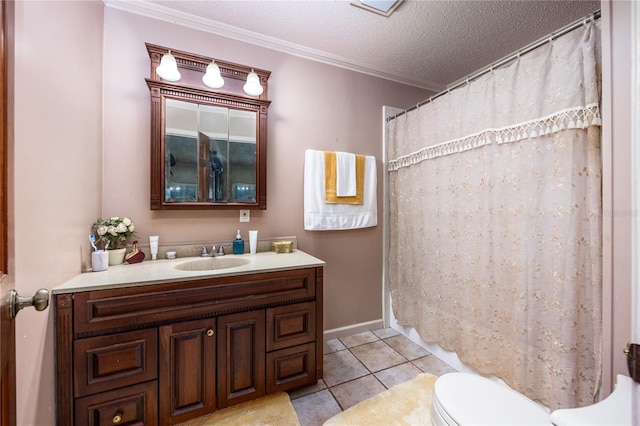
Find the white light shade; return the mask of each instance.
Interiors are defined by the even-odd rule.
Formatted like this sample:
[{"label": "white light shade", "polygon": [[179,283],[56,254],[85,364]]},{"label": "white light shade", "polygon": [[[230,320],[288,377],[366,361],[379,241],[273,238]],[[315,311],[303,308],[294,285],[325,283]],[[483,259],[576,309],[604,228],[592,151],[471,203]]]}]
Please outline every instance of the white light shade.
[{"label": "white light shade", "polygon": [[243,88],[245,93],[251,96],[260,96],[263,92],[263,88],[260,84],[259,76],[255,72],[252,68],[252,71],[247,75],[247,79],[246,83]]},{"label": "white light shade", "polygon": [[163,55],[160,65],[156,68],[156,72],[162,79],[170,82],[174,82],[180,80],[181,76],[178,70],[177,63],[174,56],[172,55],[170,50],[167,54]]},{"label": "white light shade", "polygon": [[216,89],[220,88],[224,86],[224,81],[221,75],[220,70],[217,64],[213,60],[207,67],[205,75],[202,78],[203,83],[207,86],[211,88]]}]

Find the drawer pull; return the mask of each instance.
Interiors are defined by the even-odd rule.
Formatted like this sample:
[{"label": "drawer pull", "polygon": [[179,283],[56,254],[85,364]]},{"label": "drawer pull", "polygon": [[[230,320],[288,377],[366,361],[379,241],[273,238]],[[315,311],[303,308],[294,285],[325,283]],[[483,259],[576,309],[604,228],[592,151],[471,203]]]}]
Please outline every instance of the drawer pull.
[{"label": "drawer pull", "polygon": [[113,417],[112,422],[114,424],[119,424],[122,420],[122,418],[121,414],[117,414]]},{"label": "drawer pull", "polygon": [[213,329],[208,329],[206,332],[207,336],[210,337],[214,336],[215,333]]}]

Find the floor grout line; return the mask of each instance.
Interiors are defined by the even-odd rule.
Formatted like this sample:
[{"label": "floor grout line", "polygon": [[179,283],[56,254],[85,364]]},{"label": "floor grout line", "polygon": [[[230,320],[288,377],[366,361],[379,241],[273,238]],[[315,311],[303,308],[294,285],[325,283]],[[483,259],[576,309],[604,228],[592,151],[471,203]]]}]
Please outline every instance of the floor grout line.
[{"label": "floor grout line", "polygon": [[[439,367],[435,366],[431,370],[431,364],[424,359],[433,355],[429,352],[422,354],[417,349],[425,350],[407,338],[406,342],[401,338],[402,334],[392,334],[382,338],[372,331],[340,338],[336,338],[334,344],[328,345],[324,342],[325,350],[330,349],[327,353],[323,353],[323,362],[327,359],[326,357],[346,350],[355,360],[358,366],[354,363],[353,368],[363,368],[364,374],[330,386],[323,377],[321,388],[306,393],[302,392],[291,398],[295,409],[302,410],[298,414],[302,426],[318,426],[328,419],[329,412],[336,414],[334,410],[345,411],[344,404],[339,398],[345,398],[344,392],[358,392],[357,384],[349,388],[348,384],[370,376],[381,385],[382,393],[405,380],[396,383],[396,377],[391,373],[381,374],[391,369],[407,365],[411,375],[425,373],[438,374]],[[359,351],[355,348],[383,341],[385,352],[389,349],[399,356],[403,361],[374,372],[365,363],[354,351],[360,352],[362,356],[366,356],[366,350]],[[326,395],[332,402],[330,403],[324,396],[310,405],[305,404],[304,398],[318,394],[324,390],[328,391]],[[360,339],[367,340],[371,336],[365,336],[364,333],[371,333],[375,339],[356,344]],[[325,372],[333,369],[332,364],[328,363],[323,366]],[[349,371],[348,364],[340,365],[336,364],[334,368],[344,368]],[[397,338],[394,344],[399,348],[397,349],[388,342],[393,338]],[[347,385],[342,388],[340,394],[336,393],[337,387]],[[383,379],[389,382],[389,387],[384,383]],[[339,357],[331,358],[338,360],[343,359]],[[420,365],[428,369],[428,371],[420,367]],[[358,404],[350,402],[351,406]],[[349,347],[345,342],[352,344]],[[317,401],[322,401],[319,406]],[[304,417],[307,421],[301,421]],[[401,350],[408,355],[402,354]],[[311,418],[316,419],[310,422]],[[372,365],[376,365],[377,361]]]}]

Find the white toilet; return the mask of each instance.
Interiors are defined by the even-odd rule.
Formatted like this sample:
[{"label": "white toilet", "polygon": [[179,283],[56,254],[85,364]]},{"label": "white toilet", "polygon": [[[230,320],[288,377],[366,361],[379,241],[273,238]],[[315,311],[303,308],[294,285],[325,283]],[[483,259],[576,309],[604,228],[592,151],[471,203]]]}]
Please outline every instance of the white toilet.
[{"label": "white toilet", "polygon": [[573,409],[560,409],[549,414],[537,404],[520,393],[489,379],[469,373],[450,373],[442,376],[436,381],[432,397],[431,413],[432,425],[437,426],[489,425],[554,425],[558,426],[573,425],[631,425],[631,397],[632,379],[626,376],[618,375],[615,389],[610,396],[600,402],[590,406]]}]

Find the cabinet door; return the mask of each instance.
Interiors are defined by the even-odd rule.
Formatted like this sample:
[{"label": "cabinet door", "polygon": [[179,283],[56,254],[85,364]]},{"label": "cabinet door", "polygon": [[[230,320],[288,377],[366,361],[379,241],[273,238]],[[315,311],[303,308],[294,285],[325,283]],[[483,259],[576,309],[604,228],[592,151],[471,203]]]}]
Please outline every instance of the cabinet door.
[{"label": "cabinet door", "polygon": [[222,408],[250,400],[265,395],[265,310],[258,310],[218,317],[218,406]]},{"label": "cabinet door", "polygon": [[159,327],[160,349],[159,394],[160,424],[168,425],[213,412],[216,408],[215,381],[215,371],[216,360],[215,318],[183,322]]}]

